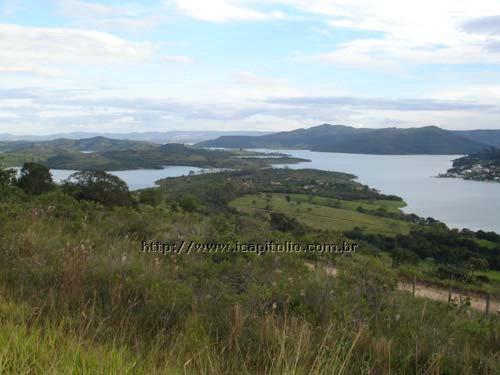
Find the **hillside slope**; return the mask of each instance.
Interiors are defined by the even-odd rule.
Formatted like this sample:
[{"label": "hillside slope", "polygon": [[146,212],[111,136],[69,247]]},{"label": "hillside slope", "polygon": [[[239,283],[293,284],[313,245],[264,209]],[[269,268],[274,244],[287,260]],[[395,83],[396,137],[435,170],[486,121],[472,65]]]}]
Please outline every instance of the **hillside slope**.
[{"label": "hillside slope", "polygon": [[495,147],[500,148],[500,130],[465,130],[463,131],[454,131],[455,134],[463,137]]},{"label": "hillside slope", "polygon": [[268,135],[254,137],[250,136],[243,137],[226,136],[197,144],[206,147],[249,148],[289,148],[308,149],[314,151],[372,154],[465,154],[476,152],[486,148],[486,144],[434,126],[404,129],[396,128],[372,129],[347,127],[349,126],[324,124],[319,126],[306,129],[299,129],[287,132],[281,132]]}]

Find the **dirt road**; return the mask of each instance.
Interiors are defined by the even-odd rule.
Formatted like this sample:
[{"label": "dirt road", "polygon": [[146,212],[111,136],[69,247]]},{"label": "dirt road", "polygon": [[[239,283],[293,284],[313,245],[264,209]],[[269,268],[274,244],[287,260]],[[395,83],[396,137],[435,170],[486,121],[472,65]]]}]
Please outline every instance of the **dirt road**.
[{"label": "dirt road", "polygon": [[[415,290],[415,296],[448,303],[449,297],[449,291],[446,289],[417,282]],[[486,312],[486,297],[478,294],[452,291],[451,296],[451,302],[455,304],[465,303],[468,298],[471,308],[476,310]],[[489,308],[489,313],[500,314],[500,300],[490,299]],[[398,290],[412,293],[413,289],[412,283],[406,282],[398,282]],[[331,266],[327,266],[323,269],[328,275],[335,276],[337,272],[336,268]],[[306,265],[310,270],[314,270],[316,268],[314,264],[308,262]]]}]

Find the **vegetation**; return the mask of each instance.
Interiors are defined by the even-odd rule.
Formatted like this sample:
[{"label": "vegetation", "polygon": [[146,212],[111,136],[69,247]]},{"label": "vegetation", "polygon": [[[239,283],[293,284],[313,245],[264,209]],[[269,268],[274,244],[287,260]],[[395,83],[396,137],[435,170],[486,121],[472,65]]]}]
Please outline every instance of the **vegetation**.
[{"label": "vegetation", "polygon": [[470,130],[454,131],[454,133],[469,139],[482,143],[492,147],[500,147],[500,130],[490,129],[485,129],[481,130]]},{"label": "vegetation", "polygon": [[[389,236],[393,236],[399,233],[409,233],[411,225],[405,221],[378,217],[374,215],[359,212],[357,208],[362,206],[360,205],[353,209],[344,207],[349,207],[356,206],[356,202],[340,200],[330,203],[334,206],[312,203],[319,200],[317,196],[309,201],[308,196],[296,194],[292,195],[278,194],[267,195],[261,194],[243,196],[234,200],[229,205],[244,212],[251,213],[259,212],[282,213],[295,218],[306,225],[315,228],[329,230],[345,231],[360,227],[371,233],[381,233]],[[369,206],[376,206],[378,202],[374,201],[373,203],[365,203]],[[292,198],[289,200],[285,199],[288,196]]]},{"label": "vegetation", "polygon": [[444,155],[455,154],[466,154],[479,151],[490,146],[486,143],[473,139],[473,135],[463,135],[457,132],[449,131],[433,126],[406,129],[396,128],[373,129],[324,124],[320,126],[259,136],[225,136],[212,140],[199,143],[199,145],[206,147],[250,148],[306,149],[314,151],[374,154],[440,154]]},{"label": "vegetation", "polygon": [[75,140],[62,139],[40,142],[27,142],[23,141],[11,142],[0,142],[0,150],[4,159],[4,163],[9,166],[19,166],[26,162],[34,162],[42,164],[52,169],[87,170],[103,170],[110,171],[148,168],[153,169],[160,169],[168,165],[178,165],[193,166],[203,168],[235,168],[264,167],[274,164],[290,164],[306,160],[291,157],[281,154],[268,155],[254,152],[209,150],[185,146],[181,144],[168,144],[162,145],[144,142],[109,139],[102,137],[95,138]]},{"label": "vegetation", "polygon": [[[402,267],[403,273],[409,269],[413,269],[412,275],[418,275],[420,280],[427,280],[440,285],[452,285],[461,288],[491,294],[500,297],[500,284],[494,275],[499,271],[500,261],[500,241],[486,243],[477,240],[486,232],[479,232],[451,230],[441,223],[430,221],[428,225],[415,226],[409,233],[392,236],[370,233],[358,227],[344,234],[350,238],[364,241],[375,249],[391,254],[393,261],[393,265]],[[488,273],[494,277],[489,278]]]},{"label": "vegetation", "polygon": [[27,194],[41,194],[49,191],[54,188],[54,183],[51,175],[49,170],[44,166],[33,162],[29,162],[24,164],[20,172],[20,176],[17,181],[17,185]]},{"label": "vegetation", "polygon": [[[395,214],[402,200],[382,195],[353,181],[351,175],[316,171],[263,170],[163,179],[161,188],[132,193],[133,205],[117,205],[112,195],[81,196],[64,186],[43,194],[29,195],[7,178],[0,201],[0,373],[266,374],[438,373],[495,374],[500,370],[498,354],[500,320],[496,315],[487,316],[462,305],[457,307],[417,298],[396,289],[398,275],[387,255],[363,237],[359,253],[244,253],[197,251],[186,253],[144,251],[143,241],[214,243],[311,243],[338,243],[349,238],[336,228],[322,229],[309,226],[287,213],[244,215],[227,205],[242,194],[272,195],[288,204],[311,195],[311,205],[339,201],[342,210],[360,214],[353,206],[375,211],[382,207]],[[86,172],[71,179],[106,193],[108,186],[123,187],[118,181],[110,181],[107,175]],[[473,240],[495,241],[495,237],[462,232]],[[426,220],[430,231],[438,230],[441,224]],[[335,276],[326,270],[335,266]],[[483,259],[481,251],[473,257]]]},{"label": "vegetation", "polygon": [[[1,163],[0,165],[0,188],[3,187],[11,186],[15,181],[16,172],[14,169],[10,169],[4,168]],[[0,163],[3,160],[1,159],[0,159]]]},{"label": "vegetation", "polygon": [[363,200],[380,199],[389,200],[402,204],[401,198],[395,196],[382,194],[373,189],[354,181],[355,176],[347,173],[331,172],[309,169],[293,170],[292,169],[276,169],[246,170],[163,179],[156,182],[174,198],[188,194],[193,194],[203,201],[215,206],[224,206],[229,202],[237,197],[247,194],[267,192],[318,195],[326,198],[352,200]]},{"label": "vegetation", "polygon": [[72,174],[62,185],[62,191],[70,195],[79,200],[92,201],[109,206],[131,206],[133,203],[132,197],[129,191],[126,183],[116,176],[107,173],[102,171],[83,171]]},{"label": "vegetation", "polygon": [[468,180],[489,181],[493,181],[500,182],[500,149],[489,148],[480,152],[462,157],[453,161],[453,166],[445,174],[439,175],[442,177],[460,177]]}]

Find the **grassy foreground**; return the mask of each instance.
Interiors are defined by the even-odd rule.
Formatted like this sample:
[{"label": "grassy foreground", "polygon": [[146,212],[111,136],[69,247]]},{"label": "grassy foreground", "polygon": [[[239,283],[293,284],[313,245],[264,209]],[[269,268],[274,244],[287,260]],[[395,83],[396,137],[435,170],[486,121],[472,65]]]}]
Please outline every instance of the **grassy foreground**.
[{"label": "grassy foreground", "polygon": [[[293,171],[240,171],[163,180],[162,187],[130,194],[123,182],[104,173],[86,171],[76,175],[73,181],[57,187],[50,182],[50,172],[32,163],[25,165],[19,179],[10,178],[11,172],[3,172],[0,196],[0,374],[80,373],[85,374],[388,374],[495,374],[499,372],[499,316],[473,311],[468,304],[446,304],[413,297],[397,290],[399,266],[434,256],[433,274],[444,277],[471,276],[452,264],[476,265],[484,270],[499,270],[495,248],[478,246],[477,240],[500,242],[495,233],[455,233],[439,223],[400,212],[401,198],[383,195],[353,181],[350,175],[309,170]],[[279,204],[343,213],[359,223],[366,216],[391,226],[392,220],[422,228],[391,237],[365,232],[358,226],[349,232],[338,225],[322,228],[303,224],[291,214],[253,212],[249,216],[227,205],[230,201],[248,194]],[[262,245],[269,241],[279,244],[337,244],[360,239],[357,252],[280,252],[230,251],[235,244]],[[196,245],[191,252],[171,250],[185,241]],[[171,246],[161,251],[143,244],[160,242]],[[213,245],[227,245],[215,252]],[[335,278],[328,270],[336,269]]]},{"label": "grassy foreground", "polygon": [[[394,373],[413,374],[472,373],[493,374],[499,371],[499,322],[496,316],[487,317],[463,307],[457,308],[411,297],[396,290],[396,274],[377,257],[358,254],[354,256],[295,254],[223,254],[197,253],[186,255],[142,253],[140,240],[173,240],[190,239],[202,242],[259,241],[263,239],[299,241],[298,234],[275,231],[264,218],[238,215],[230,211],[210,214],[191,212],[165,205],[130,208],[108,208],[88,202],[79,202],[57,191],[35,197],[10,198],[0,203],[0,263],[4,266],[0,276],[0,373],[190,374],[379,374]],[[305,266],[306,260],[322,264],[334,263],[340,273],[334,279],[320,269],[312,271]],[[310,241],[335,242],[341,238],[339,232],[312,232],[306,235]]]}]

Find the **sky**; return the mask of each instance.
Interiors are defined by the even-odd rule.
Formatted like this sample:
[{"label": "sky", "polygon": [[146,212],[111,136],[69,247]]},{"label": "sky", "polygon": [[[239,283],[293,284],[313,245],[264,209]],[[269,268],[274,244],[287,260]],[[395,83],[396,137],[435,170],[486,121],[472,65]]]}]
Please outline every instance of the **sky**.
[{"label": "sky", "polygon": [[364,127],[411,127],[435,125],[448,129],[500,129],[500,0],[183,0],[31,0],[0,0],[0,133],[23,134],[46,134],[66,132],[112,132],[192,130],[252,130],[269,131],[288,130],[328,123]]}]

